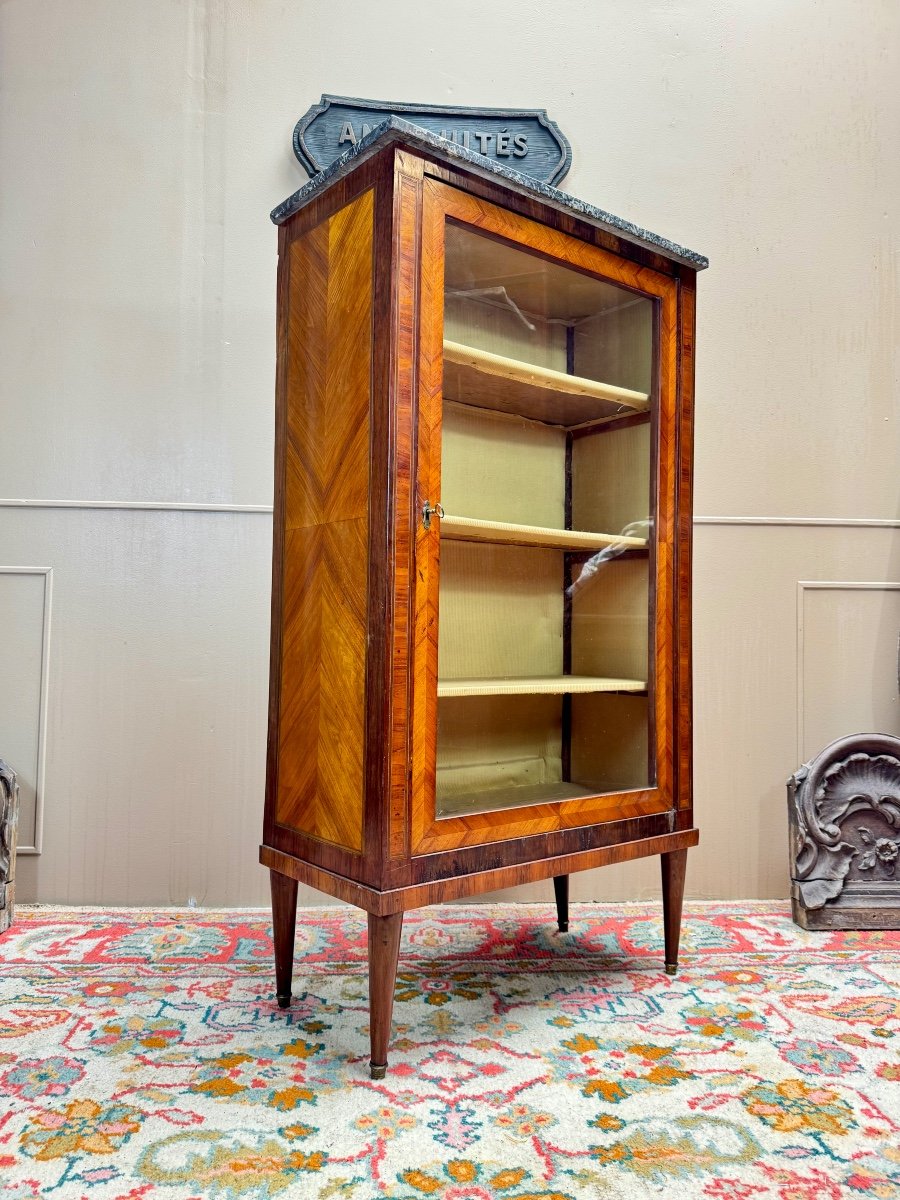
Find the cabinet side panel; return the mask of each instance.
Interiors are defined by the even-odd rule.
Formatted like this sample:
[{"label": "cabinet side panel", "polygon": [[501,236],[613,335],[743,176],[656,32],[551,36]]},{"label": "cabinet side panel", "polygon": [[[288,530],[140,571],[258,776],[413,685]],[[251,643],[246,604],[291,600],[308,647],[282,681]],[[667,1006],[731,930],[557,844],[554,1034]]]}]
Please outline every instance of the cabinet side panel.
[{"label": "cabinet side panel", "polygon": [[297,237],[291,246],[286,387],[287,423],[285,453],[281,696],[276,823],[356,852],[362,849],[365,755],[365,701],[369,558],[368,533],[371,382],[373,335],[373,193],[371,188],[315,227]]}]

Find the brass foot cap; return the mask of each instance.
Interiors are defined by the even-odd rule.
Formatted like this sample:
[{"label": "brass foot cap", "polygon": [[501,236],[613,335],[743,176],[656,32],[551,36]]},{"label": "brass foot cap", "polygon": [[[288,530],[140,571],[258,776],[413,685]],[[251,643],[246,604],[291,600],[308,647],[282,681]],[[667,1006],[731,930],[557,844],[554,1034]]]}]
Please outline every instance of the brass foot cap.
[{"label": "brass foot cap", "polygon": [[670,976],[675,976],[677,973],[678,967],[677,963],[665,963],[665,973]]},{"label": "brass foot cap", "polygon": [[386,1077],[387,1064],[378,1065],[370,1062],[370,1077],[374,1080],[380,1080]]},{"label": "brass foot cap", "polygon": [[285,994],[277,994],[277,1001],[279,1008],[284,1009],[289,1008],[291,1001],[291,993]]}]

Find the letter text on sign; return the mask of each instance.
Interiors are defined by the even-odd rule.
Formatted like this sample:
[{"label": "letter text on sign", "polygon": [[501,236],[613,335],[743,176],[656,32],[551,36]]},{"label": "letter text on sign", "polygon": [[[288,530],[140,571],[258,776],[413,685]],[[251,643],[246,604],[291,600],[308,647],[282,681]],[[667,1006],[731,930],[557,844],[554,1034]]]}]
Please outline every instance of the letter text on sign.
[{"label": "letter text on sign", "polygon": [[320,103],[312,106],[296,125],[293,139],[295,155],[311,175],[323,170],[341,154],[356,147],[376,126],[393,116],[455,143],[459,146],[546,183],[557,185],[568,171],[571,158],[569,142],[543,109],[487,109],[385,102],[324,94]]}]

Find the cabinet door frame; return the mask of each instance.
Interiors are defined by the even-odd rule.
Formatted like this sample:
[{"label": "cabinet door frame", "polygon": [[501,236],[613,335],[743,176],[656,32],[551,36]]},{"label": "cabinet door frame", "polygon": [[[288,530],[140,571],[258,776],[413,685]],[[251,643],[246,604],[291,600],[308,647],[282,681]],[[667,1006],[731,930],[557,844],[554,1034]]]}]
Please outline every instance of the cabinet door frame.
[{"label": "cabinet door frame", "polygon": [[[420,301],[417,452],[415,491],[415,552],[411,689],[410,837],[412,854],[419,855],[666,812],[675,808],[675,590],[678,369],[678,284],[673,278],[432,178],[424,178],[419,287]],[[448,219],[658,300],[656,460],[653,603],[656,754],[656,783],[653,787],[450,818],[437,818],[435,810],[440,549],[440,521],[433,521],[426,531],[422,518],[423,505],[440,503],[444,298],[444,230]]]}]

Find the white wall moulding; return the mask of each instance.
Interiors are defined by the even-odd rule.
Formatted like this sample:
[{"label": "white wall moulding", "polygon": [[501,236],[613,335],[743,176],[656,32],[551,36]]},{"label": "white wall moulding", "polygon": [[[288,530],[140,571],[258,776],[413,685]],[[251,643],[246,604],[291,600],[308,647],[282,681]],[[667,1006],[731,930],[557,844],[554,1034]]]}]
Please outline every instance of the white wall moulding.
[{"label": "white wall moulding", "polygon": [[797,760],[805,763],[833,741],[864,729],[897,736],[900,732],[900,697],[898,693],[898,638],[900,634],[900,581],[797,581]]},{"label": "white wall moulding", "polygon": [[46,739],[52,592],[52,567],[0,566],[0,626],[4,631],[4,687],[0,692],[0,732],[2,755],[16,772],[20,789],[19,855],[41,854],[45,790]]},{"label": "white wall moulding", "polygon": [[[207,502],[167,501],[66,500],[11,498],[0,498],[0,509],[76,509],[209,512],[273,514],[272,505],[237,504]],[[694,516],[693,523],[698,526],[771,526],[840,528],[900,528],[900,519],[824,517],[778,517],[745,515],[733,516],[701,516]]]},{"label": "white wall moulding", "polygon": [[146,511],[170,511],[272,514],[272,505],[260,505],[192,502],[186,501],[141,501],[85,500],[11,499],[0,499],[0,508],[17,509],[89,509],[121,511],[125,510]]},{"label": "white wall moulding", "polygon": [[694,525],[723,526],[819,527],[828,528],[900,528],[900,519],[824,517],[762,516],[695,516]]}]

